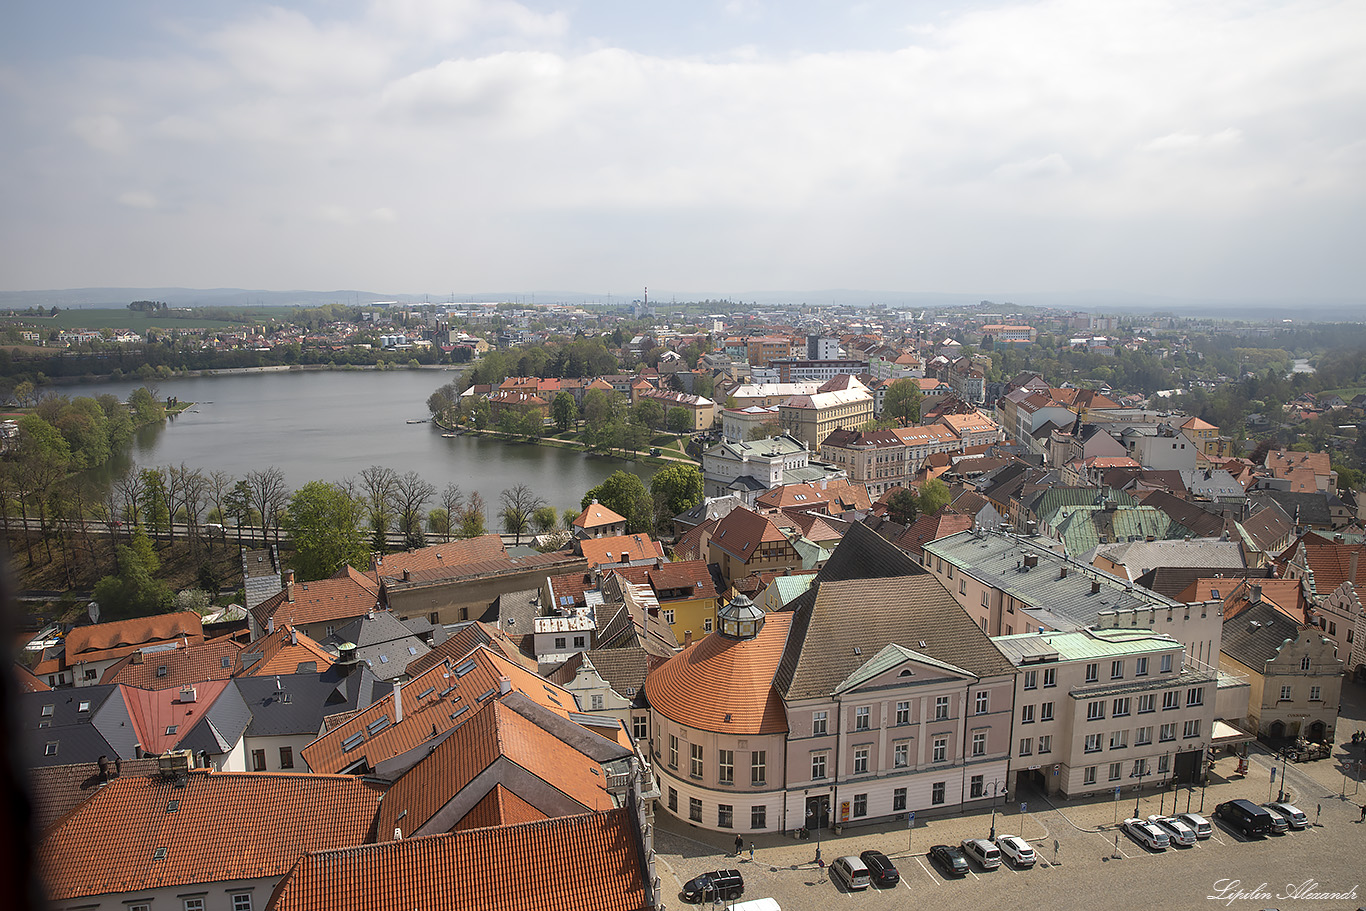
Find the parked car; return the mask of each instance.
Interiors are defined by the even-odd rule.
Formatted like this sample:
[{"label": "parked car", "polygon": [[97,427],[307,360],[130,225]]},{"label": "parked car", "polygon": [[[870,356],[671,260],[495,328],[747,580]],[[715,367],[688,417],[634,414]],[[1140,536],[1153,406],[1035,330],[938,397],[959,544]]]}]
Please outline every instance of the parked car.
[{"label": "parked car", "polygon": [[1206,818],[1199,814],[1190,812],[1178,814],[1174,817],[1184,822],[1194,830],[1199,840],[1203,840],[1211,837],[1213,826]]},{"label": "parked car", "polygon": [[1295,829],[1305,829],[1309,824],[1306,814],[1288,802],[1282,801],[1275,801],[1268,804],[1268,808],[1277,812],[1287,820],[1290,828]]},{"label": "parked car", "polygon": [[957,876],[965,876],[969,871],[969,865],[966,856],[961,849],[955,846],[941,844],[932,846],[928,853],[929,858],[948,875]]},{"label": "parked car", "polygon": [[831,879],[840,881],[848,891],[860,891],[868,888],[871,882],[870,871],[860,857],[850,855],[837,858],[830,866]]},{"label": "parked car", "polygon": [[872,882],[879,887],[895,887],[900,881],[899,872],[887,856],[880,851],[872,850],[862,851],[859,856],[868,869]]},{"label": "parked car", "polygon": [[1290,826],[1289,820],[1272,806],[1273,805],[1263,805],[1263,809],[1269,814],[1270,830],[1272,834],[1284,834],[1289,830]]},{"label": "parked car", "polygon": [[744,891],[744,882],[740,871],[732,869],[730,870],[717,870],[702,874],[688,881],[683,888],[684,901],[695,902],[709,901],[718,896],[728,900],[740,897]]},{"label": "parked car", "polygon": [[1155,851],[1165,850],[1171,844],[1167,834],[1155,825],[1145,820],[1138,818],[1128,818],[1122,824],[1122,828],[1130,837],[1150,850]]},{"label": "parked car", "polygon": [[1189,846],[1195,845],[1198,837],[1194,829],[1181,820],[1168,816],[1153,815],[1148,817],[1148,821],[1166,833],[1172,845]]},{"label": "parked car", "polygon": [[1246,837],[1264,836],[1270,833],[1272,826],[1270,812],[1248,800],[1239,798],[1222,803],[1215,809],[1215,817],[1223,821],[1233,828],[1237,829]]},{"label": "parked car", "polygon": [[1001,835],[995,840],[1002,856],[1013,866],[1017,868],[1032,867],[1037,861],[1035,852],[1026,840],[1019,836],[1011,835]]},{"label": "parked car", "polygon": [[959,844],[964,853],[975,861],[985,870],[992,870],[1000,866],[1001,860],[1001,852],[992,842],[986,839],[965,839]]}]

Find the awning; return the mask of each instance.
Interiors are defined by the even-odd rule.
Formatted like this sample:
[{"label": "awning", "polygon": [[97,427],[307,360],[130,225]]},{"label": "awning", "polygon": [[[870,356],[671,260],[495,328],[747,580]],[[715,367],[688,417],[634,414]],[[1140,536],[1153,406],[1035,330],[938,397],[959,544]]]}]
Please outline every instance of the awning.
[{"label": "awning", "polygon": [[1215,748],[1254,741],[1256,737],[1255,733],[1245,731],[1234,725],[1222,720],[1214,720],[1211,744]]}]

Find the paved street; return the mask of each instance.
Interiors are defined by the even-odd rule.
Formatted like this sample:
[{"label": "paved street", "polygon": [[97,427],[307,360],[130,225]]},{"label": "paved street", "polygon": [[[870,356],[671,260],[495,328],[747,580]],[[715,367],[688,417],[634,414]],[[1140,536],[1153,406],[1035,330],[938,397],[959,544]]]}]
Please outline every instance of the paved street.
[{"label": "paved street", "polygon": [[[1194,847],[1151,853],[1121,832],[1114,823],[1134,814],[1135,795],[1127,788],[1120,800],[1060,801],[1051,806],[1036,793],[1025,795],[1029,811],[1022,815],[1015,800],[996,816],[997,833],[1023,834],[1035,847],[1041,862],[1036,868],[1018,871],[1005,866],[987,873],[976,867],[963,879],[949,880],[924,856],[930,845],[989,835],[990,813],[919,821],[910,833],[901,825],[847,829],[839,838],[825,832],[821,844],[824,861],[869,849],[883,850],[898,865],[903,883],[894,890],[846,894],[814,862],[816,843],[773,835],[754,838],[755,858],[749,861],[749,839],[740,858],[728,856],[735,836],[697,830],[659,811],[656,844],[667,908],[686,907],[677,894],[682,882],[706,870],[735,866],[746,876],[745,899],[774,897],[786,911],[847,906],[869,911],[910,907],[921,901],[988,909],[1029,907],[1046,900],[1052,911],[1091,909],[1279,908],[1356,909],[1366,904],[1366,825],[1358,822],[1366,795],[1366,784],[1342,773],[1348,761],[1366,758],[1366,747],[1341,747],[1354,730],[1366,730],[1366,693],[1360,685],[1346,684],[1335,750],[1329,759],[1286,767],[1289,798],[1317,824],[1300,831],[1249,842],[1216,822],[1214,836]],[[1236,797],[1267,802],[1273,764],[1280,789],[1280,761],[1254,744],[1247,776],[1235,774],[1237,759],[1228,755],[1216,761],[1212,783],[1203,794],[1205,816],[1210,818],[1217,803]],[[1140,816],[1172,811],[1173,795],[1148,792],[1140,798]],[[1287,886],[1302,887],[1308,880],[1310,893],[1356,892],[1350,900],[1286,896]],[[1177,793],[1178,809],[1200,811],[1202,791]],[[1223,887],[1257,892],[1256,897],[1212,899]]]}]

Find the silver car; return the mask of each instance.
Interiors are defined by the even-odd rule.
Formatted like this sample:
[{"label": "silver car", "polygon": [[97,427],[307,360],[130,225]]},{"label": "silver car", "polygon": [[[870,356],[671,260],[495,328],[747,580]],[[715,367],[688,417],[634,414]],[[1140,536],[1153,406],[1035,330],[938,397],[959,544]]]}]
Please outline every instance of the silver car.
[{"label": "silver car", "polygon": [[1263,809],[1269,814],[1271,826],[1271,833],[1279,835],[1287,832],[1290,827],[1290,821],[1285,815],[1270,805],[1263,805]]},{"label": "silver car", "polygon": [[1211,823],[1206,818],[1199,814],[1187,812],[1187,813],[1176,814],[1176,818],[1184,822],[1196,832],[1197,838],[1201,840],[1208,839],[1212,834],[1213,829]]},{"label": "silver car", "polygon": [[1197,838],[1197,832],[1184,822],[1173,817],[1154,815],[1148,817],[1148,821],[1159,828],[1168,835],[1171,845],[1192,846],[1196,844]]},{"label": "silver car", "polygon": [[1276,812],[1285,817],[1291,829],[1304,829],[1309,825],[1307,817],[1302,811],[1285,801],[1276,801],[1268,804],[1267,808]]},{"label": "silver car", "polygon": [[1157,826],[1145,820],[1138,818],[1128,818],[1121,824],[1122,829],[1136,841],[1152,851],[1163,851],[1169,846],[1170,840],[1167,834]]}]

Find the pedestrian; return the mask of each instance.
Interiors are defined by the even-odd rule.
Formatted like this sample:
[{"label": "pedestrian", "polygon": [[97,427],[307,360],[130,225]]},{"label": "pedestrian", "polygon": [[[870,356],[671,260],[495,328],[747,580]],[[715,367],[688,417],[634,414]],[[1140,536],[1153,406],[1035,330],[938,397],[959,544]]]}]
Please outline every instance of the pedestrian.
[{"label": "pedestrian", "polygon": [[1366,804],[1362,804],[1360,810],[1361,808],[1361,814],[1358,822],[1366,822]]},{"label": "pedestrian", "polygon": [[743,840],[741,836],[737,835],[734,844],[735,849],[734,854],[738,857],[742,851],[743,845]]},{"label": "pedestrian", "polygon": [[754,854],[755,850],[754,845],[751,841],[749,851],[751,863],[754,859]]}]

